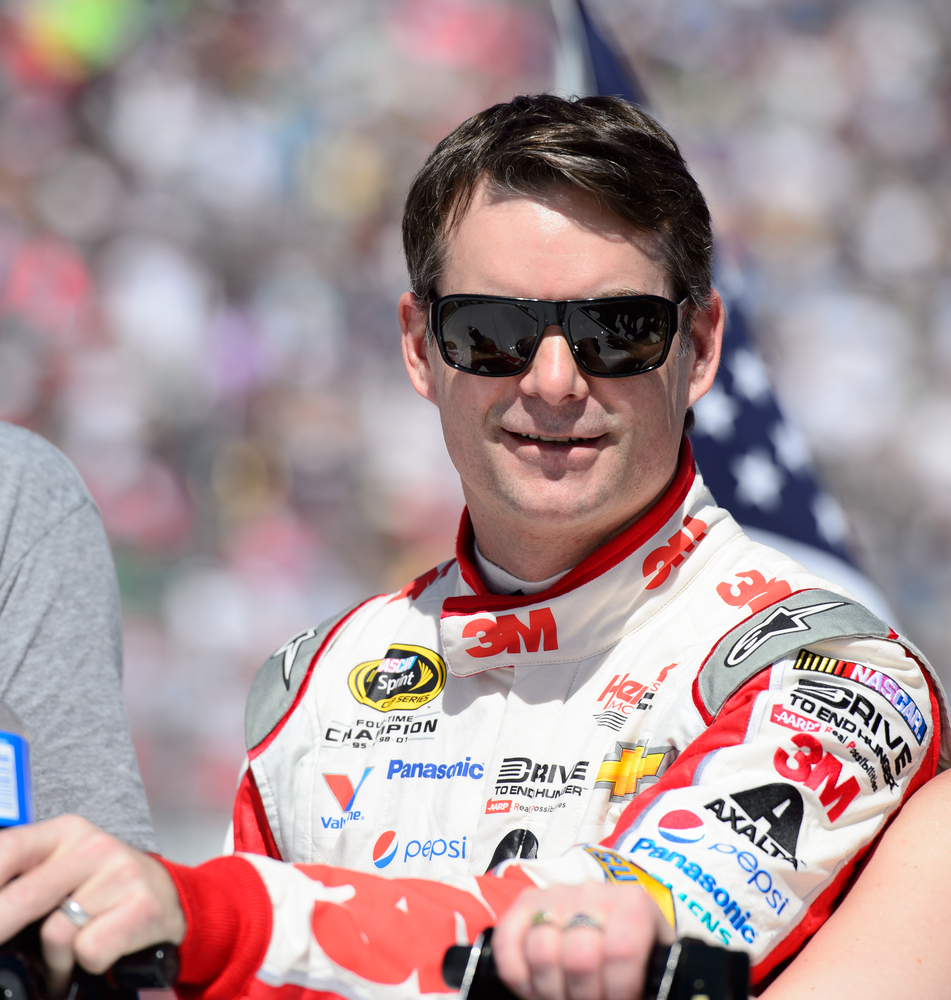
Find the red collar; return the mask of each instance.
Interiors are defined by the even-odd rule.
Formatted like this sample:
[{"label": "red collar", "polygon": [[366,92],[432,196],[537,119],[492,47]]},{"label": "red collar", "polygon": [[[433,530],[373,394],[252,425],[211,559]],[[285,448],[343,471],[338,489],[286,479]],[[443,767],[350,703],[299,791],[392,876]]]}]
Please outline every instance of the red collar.
[{"label": "red collar", "polygon": [[611,569],[640,547],[664,525],[685,499],[695,479],[695,466],[689,439],[684,435],[680,451],[677,471],[672,482],[660,499],[642,516],[623,532],[596,550],[546,591],[530,595],[493,595],[488,592],[474,564],[474,533],[467,507],[463,511],[457,538],[456,555],[463,579],[483,600],[479,602],[480,608],[489,611],[509,609],[552,599],[587,583]]}]

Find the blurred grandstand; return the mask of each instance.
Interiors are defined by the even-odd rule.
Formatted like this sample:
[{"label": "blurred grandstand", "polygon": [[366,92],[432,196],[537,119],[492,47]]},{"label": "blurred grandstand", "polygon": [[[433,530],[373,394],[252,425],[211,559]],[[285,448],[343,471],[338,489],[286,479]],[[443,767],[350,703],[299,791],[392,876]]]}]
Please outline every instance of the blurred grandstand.
[{"label": "blurred grandstand", "polygon": [[[547,0],[8,0],[0,8],[0,414],[54,439],[76,463],[100,506],[115,550],[125,611],[127,703],[163,848],[182,860],[209,855],[219,843],[242,754],[242,702],[259,661],[290,635],[364,595],[393,587],[450,554],[462,498],[431,407],[414,396],[401,369],[394,301],[406,285],[397,229],[403,192],[429,147],[459,120],[495,101],[553,85],[555,31]],[[951,136],[951,9],[945,0],[588,0],[589,9],[635,66],[658,114],[679,139],[715,210],[723,277],[744,301],[771,380],[805,436],[789,445],[812,458],[852,525],[851,552],[887,596],[909,631],[951,679]]]}]

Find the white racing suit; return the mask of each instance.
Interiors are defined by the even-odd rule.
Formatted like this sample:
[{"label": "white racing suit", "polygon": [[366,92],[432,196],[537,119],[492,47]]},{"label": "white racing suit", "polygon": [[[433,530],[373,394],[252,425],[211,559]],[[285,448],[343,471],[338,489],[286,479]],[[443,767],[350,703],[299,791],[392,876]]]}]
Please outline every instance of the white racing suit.
[{"label": "white racing suit", "polygon": [[394,594],[381,596],[287,642],[262,666],[251,693],[246,723],[249,754],[234,813],[235,855],[192,870],[170,865],[189,918],[180,991],[206,997],[335,994],[384,1000],[448,991],[438,971],[446,947],[471,941],[525,886],[600,880],[638,884],[650,893],[679,933],[750,953],[754,983],[762,985],[825,920],[894,810],[935,771],[943,737],[944,698],[920,654],[856,601],[785,556],[748,539],[704,487],[685,442],[675,482],[647,514],[543,593],[530,596],[488,595],[472,564],[472,528],[464,515],[456,557]]}]

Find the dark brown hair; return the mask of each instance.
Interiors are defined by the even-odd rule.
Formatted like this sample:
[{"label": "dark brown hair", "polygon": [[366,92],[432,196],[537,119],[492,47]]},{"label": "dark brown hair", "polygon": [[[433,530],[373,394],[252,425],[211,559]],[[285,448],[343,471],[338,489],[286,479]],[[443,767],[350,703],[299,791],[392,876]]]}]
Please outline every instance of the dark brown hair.
[{"label": "dark brown hair", "polygon": [[557,188],[586,192],[625,223],[662,235],[664,259],[674,299],[688,297],[696,308],[706,304],[711,284],[712,244],[710,217],[706,203],[673,138],[649,115],[620,98],[603,96],[568,100],[547,94],[517,97],[507,104],[498,104],[467,119],[436,146],[411,184],[406,201],[402,226],[403,244],[413,291],[421,300],[432,297],[445,264],[447,236],[466,212],[478,183],[484,180],[494,191],[544,197]]}]

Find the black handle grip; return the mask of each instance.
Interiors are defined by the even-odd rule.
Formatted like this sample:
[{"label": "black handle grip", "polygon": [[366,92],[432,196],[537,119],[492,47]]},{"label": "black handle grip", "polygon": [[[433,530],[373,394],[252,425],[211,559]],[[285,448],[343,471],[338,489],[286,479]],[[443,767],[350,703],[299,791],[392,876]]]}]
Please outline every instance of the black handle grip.
[{"label": "black handle grip", "polygon": [[[72,1000],[136,1000],[136,991],[140,989],[163,989],[173,987],[179,971],[178,947],[169,943],[162,943],[122,957],[103,975],[94,975],[80,968],[76,968],[68,995]],[[40,922],[36,922],[23,930],[11,940],[0,946],[0,1000],[42,1000],[46,995],[45,971],[41,956],[39,933]]]},{"label": "black handle grip", "polygon": [[[672,946],[656,944],[652,950],[647,972],[644,1000],[657,1000],[663,986],[663,1000],[691,1000],[702,997],[712,1000],[748,1000],[749,957],[746,953],[730,951],[690,938],[684,938],[677,942],[671,963]],[[516,1000],[515,996],[498,977],[492,952],[492,928],[487,928],[483,935],[480,954],[473,970],[468,968],[473,949],[469,946],[455,946],[448,949],[443,960],[443,977],[448,986],[458,989],[462,986],[468,969],[471,973],[466,1000]],[[668,969],[671,974],[665,982]]]},{"label": "black handle grip", "polygon": [[176,983],[179,970],[179,954],[176,946],[166,942],[123,956],[102,976],[97,977],[89,976],[90,979],[103,979],[110,988],[117,991],[135,991],[141,989],[169,989]]}]

